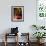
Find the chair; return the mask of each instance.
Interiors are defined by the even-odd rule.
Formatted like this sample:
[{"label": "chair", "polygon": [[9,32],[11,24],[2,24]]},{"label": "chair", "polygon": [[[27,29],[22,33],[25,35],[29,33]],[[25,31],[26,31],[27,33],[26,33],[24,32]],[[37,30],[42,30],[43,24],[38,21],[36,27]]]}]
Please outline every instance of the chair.
[{"label": "chair", "polygon": [[6,33],[5,36],[5,46],[7,46],[7,38],[12,38],[13,36],[17,36],[17,42],[16,46],[18,46],[18,27],[14,28],[11,28],[11,33]]},{"label": "chair", "polygon": [[[30,46],[29,39],[29,33],[21,33],[21,39],[20,37],[21,42],[19,42],[19,46]],[[24,41],[23,42],[23,40],[24,40]]]}]

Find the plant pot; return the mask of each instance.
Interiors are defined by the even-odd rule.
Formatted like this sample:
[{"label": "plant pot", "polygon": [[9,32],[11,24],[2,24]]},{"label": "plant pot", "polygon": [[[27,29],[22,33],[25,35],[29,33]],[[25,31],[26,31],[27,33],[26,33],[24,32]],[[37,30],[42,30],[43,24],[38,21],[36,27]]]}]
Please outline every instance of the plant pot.
[{"label": "plant pot", "polygon": [[37,39],[37,43],[41,44],[42,43],[43,43],[45,39]]},{"label": "plant pot", "polygon": [[40,39],[37,39],[37,43],[40,43]]}]

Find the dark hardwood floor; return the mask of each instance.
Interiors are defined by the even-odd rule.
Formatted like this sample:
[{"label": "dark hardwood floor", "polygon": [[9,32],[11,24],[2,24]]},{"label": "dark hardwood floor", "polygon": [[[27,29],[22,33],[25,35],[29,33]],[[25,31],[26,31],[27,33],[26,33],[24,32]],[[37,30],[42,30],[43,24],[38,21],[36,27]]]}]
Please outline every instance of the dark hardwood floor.
[{"label": "dark hardwood floor", "polygon": [[[10,42],[6,45],[9,46],[16,46],[15,42]],[[37,43],[32,42],[31,41],[30,46],[38,46]],[[0,46],[5,46],[4,43],[5,42],[0,42]],[[42,44],[44,45],[39,45],[42,46],[46,46],[46,43]],[[24,46],[26,45],[22,45],[20,46]]]}]

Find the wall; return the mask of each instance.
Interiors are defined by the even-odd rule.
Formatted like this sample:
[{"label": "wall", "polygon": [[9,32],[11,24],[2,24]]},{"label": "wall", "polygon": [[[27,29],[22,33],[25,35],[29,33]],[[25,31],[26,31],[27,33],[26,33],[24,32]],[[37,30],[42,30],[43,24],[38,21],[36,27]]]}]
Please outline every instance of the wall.
[{"label": "wall", "polygon": [[[32,30],[30,27],[32,24],[36,24],[36,0],[0,0],[0,34],[2,34],[6,32],[10,32],[9,31],[8,29],[12,27],[17,27],[15,26],[19,27],[19,32],[30,32],[31,36],[32,36],[33,31]],[[24,6],[24,22],[11,22],[11,6]]]}]

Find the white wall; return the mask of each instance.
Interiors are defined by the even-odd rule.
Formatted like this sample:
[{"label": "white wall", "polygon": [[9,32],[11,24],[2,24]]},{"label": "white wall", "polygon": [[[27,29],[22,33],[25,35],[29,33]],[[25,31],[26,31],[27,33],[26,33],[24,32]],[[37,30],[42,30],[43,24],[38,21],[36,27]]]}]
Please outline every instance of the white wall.
[{"label": "white wall", "polygon": [[[30,27],[32,24],[36,24],[36,0],[0,0],[0,34],[4,33],[4,32],[7,32],[7,29],[11,28],[11,27],[16,27],[16,26],[19,27],[19,32],[30,32],[31,35],[33,31],[31,29]],[[11,22],[11,6],[24,6],[24,22]],[[9,30],[8,31],[9,31]]]},{"label": "white wall", "polygon": [[[36,24],[36,0],[35,1],[33,0],[26,0],[28,1],[24,0],[3,0],[5,1],[1,0],[0,3],[0,34],[4,32],[4,28],[5,29],[18,26],[19,27],[19,31],[22,32],[29,32],[29,29],[28,29],[32,24]],[[24,22],[11,22],[11,6],[24,6]]]}]

